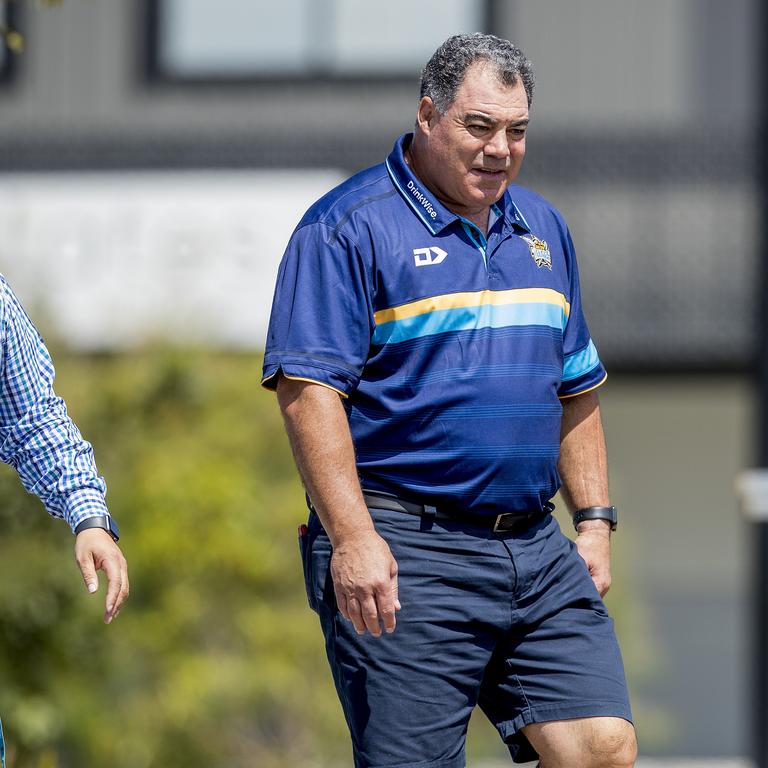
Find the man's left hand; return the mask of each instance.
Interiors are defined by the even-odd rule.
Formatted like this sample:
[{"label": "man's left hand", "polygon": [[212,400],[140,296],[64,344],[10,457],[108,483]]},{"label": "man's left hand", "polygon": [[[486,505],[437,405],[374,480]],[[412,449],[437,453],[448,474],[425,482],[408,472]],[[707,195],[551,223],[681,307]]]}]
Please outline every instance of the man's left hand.
[{"label": "man's left hand", "polygon": [[110,535],[105,530],[94,528],[84,530],[77,535],[75,543],[75,558],[84,580],[86,587],[90,593],[96,593],[99,585],[97,571],[102,570],[106,575],[108,583],[104,619],[104,624],[109,624],[118,614],[129,593],[129,584],[126,560],[121,551]]},{"label": "man's left hand", "polygon": [[605,595],[611,586],[610,555],[610,527],[603,520],[583,521],[579,526],[575,542],[577,550],[586,563],[593,581],[601,597]]}]

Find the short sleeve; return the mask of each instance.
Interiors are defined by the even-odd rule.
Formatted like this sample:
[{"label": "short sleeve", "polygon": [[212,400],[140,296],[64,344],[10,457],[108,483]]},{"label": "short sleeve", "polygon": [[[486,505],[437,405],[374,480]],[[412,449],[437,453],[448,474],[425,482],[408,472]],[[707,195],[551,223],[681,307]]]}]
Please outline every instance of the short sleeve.
[{"label": "short sleeve", "polygon": [[347,397],[357,386],[367,358],[374,324],[371,291],[366,268],[358,247],[336,230],[322,223],[314,222],[299,227],[291,238],[279,268],[266,343],[262,383],[266,388],[275,389],[279,372],[290,378],[312,381],[331,388]]},{"label": "short sleeve", "polygon": [[607,379],[607,374],[590,335],[584,315],[582,305],[578,270],[573,243],[570,234],[566,232],[566,242],[569,272],[570,311],[565,330],[563,344],[563,373],[558,395],[561,399],[584,393],[601,385]]}]

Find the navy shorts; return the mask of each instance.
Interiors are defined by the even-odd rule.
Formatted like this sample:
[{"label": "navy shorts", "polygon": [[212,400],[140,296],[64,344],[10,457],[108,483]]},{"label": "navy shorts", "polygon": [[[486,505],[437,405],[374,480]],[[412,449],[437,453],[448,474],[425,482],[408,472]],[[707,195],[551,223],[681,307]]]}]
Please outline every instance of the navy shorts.
[{"label": "navy shorts", "polygon": [[399,595],[402,606],[394,633],[376,638],[367,633],[361,637],[337,609],[330,572],[331,544],[316,515],[312,512],[301,545],[309,605],[318,612],[325,637],[328,659],[351,735],[356,768],[465,768],[464,743],[471,712],[478,704],[498,730],[516,763],[534,760],[537,755],[520,729],[532,723],[595,716],[631,717],[623,665],[612,622],[579,554],[550,514],[534,520],[526,529],[497,534],[482,527],[440,520],[424,525],[420,517],[400,512],[371,509],[378,533],[387,541],[399,566]]}]

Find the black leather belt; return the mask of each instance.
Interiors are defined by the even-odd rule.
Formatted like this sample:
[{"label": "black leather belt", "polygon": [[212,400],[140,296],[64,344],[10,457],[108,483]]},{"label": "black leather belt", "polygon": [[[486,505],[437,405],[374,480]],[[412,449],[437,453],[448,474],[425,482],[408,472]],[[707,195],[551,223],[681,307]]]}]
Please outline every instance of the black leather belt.
[{"label": "black leather belt", "polygon": [[433,506],[420,504],[403,500],[393,496],[383,495],[363,490],[363,498],[368,507],[400,512],[419,516],[467,523],[485,528],[489,528],[496,532],[507,532],[515,529],[525,523],[529,523],[536,518],[550,513],[555,509],[555,505],[550,502],[545,502],[542,509],[528,512],[516,512],[506,513],[495,516],[487,516],[456,513],[441,510]]}]

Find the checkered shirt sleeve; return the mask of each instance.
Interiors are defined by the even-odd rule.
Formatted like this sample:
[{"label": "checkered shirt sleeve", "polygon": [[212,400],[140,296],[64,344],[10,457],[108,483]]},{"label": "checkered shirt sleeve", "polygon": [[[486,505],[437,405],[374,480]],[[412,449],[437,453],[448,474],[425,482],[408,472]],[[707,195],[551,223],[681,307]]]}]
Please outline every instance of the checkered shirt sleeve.
[{"label": "checkered shirt sleeve", "polygon": [[73,530],[85,518],[108,514],[105,502],[106,485],[97,472],[91,445],[83,439],[78,429],[69,417],[63,400],[55,395],[53,388],[55,372],[50,355],[41,337],[19,303],[5,279],[0,274],[0,459],[17,471],[25,488],[40,498],[51,515],[64,519]]}]

